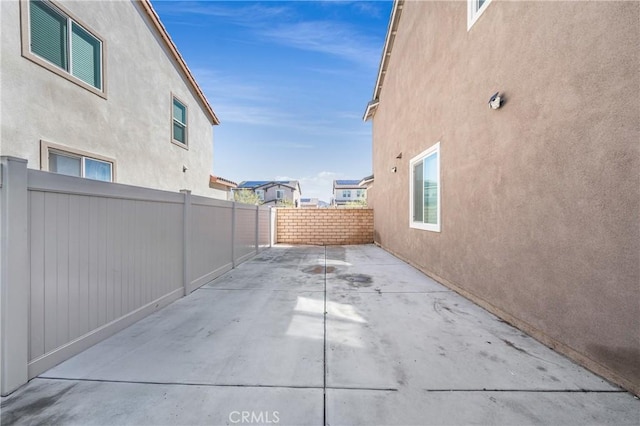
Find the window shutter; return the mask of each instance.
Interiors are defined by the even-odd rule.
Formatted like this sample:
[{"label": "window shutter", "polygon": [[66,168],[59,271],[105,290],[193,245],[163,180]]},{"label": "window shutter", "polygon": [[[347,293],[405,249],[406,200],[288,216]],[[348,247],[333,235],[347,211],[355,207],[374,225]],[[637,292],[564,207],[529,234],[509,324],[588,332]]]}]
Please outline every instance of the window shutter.
[{"label": "window shutter", "polygon": [[101,50],[100,41],[76,24],[72,23],[72,38],[71,42],[72,48],[72,74],[87,83],[101,90]]},{"label": "window shutter", "polygon": [[34,0],[30,2],[30,33],[31,51],[35,54],[45,59],[63,69],[67,71],[67,46],[66,42],[67,26],[67,19],[56,12],[49,6],[43,2]]}]

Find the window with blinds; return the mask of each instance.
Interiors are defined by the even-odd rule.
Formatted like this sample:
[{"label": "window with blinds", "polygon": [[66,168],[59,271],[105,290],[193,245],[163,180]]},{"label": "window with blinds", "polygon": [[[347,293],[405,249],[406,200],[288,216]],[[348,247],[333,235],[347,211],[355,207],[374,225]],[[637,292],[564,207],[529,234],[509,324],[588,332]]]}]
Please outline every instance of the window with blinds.
[{"label": "window with blinds", "polygon": [[69,74],[99,90],[102,90],[102,42],[77,22],[65,14],[50,2],[42,0],[31,0],[29,4],[30,52],[52,64]]}]

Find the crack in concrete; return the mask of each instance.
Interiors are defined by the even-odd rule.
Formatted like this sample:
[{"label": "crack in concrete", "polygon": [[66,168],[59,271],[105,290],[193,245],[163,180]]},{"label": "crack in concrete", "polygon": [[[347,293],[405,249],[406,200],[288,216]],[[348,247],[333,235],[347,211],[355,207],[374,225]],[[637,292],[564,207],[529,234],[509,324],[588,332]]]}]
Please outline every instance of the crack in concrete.
[{"label": "crack in concrete", "polygon": [[325,245],[324,248],[324,296],[323,319],[323,391],[323,425],[327,426],[327,397],[326,393],[327,387],[327,250]]},{"label": "crack in concrete", "polygon": [[533,393],[628,393],[624,390],[599,390],[577,389],[495,389],[484,388],[480,389],[420,389],[424,392],[432,393],[443,392],[504,392]]},{"label": "crack in concrete", "polygon": [[327,386],[283,385],[255,384],[219,384],[191,382],[172,382],[150,381],[121,380],[113,379],[67,378],[69,377],[38,377],[33,380],[53,380],[75,382],[109,383],[122,384],[160,385],[167,386],[188,386],[211,387],[234,388],[265,388],[288,389],[314,389],[326,391],[327,390],[352,390],[357,391],[361,390],[368,391],[396,392],[399,389],[393,388],[357,387],[343,386]]}]

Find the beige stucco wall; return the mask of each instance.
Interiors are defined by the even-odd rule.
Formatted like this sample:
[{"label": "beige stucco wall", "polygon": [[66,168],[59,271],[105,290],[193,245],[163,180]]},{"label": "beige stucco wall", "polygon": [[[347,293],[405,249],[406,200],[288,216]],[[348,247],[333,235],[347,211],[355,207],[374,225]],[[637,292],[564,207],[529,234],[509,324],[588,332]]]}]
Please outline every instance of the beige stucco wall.
[{"label": "beige stucco wall", "polygon": [[[20,21],[20,7],[18,1],[1,1],[1,137],[0,153],[27,159],[29,168],[41,168],[40,140],[116,159],[117,182],[173,191],[190,188],[195,194],[212,195],[208,186],[212,163],[212,126],[167,49],[161,44],[159,36],[140,7],[129,1],[56,1],[100,36],[106,44],[105,76],[106,100],[21,56]],[[188,105],[189,150],[171,143],[172,93]]]},{"label": "beige stucco wall", "polygon": [[[378,243],[597,372],[639,393],[640,387],[640,152],[640,2],[527,2],[493,1],[473,27],[467,32],[466,2],[406,2],[373,124],[373,163],[376,191],[369,196],[375,210],[375,238]],[[409,228],[409,160],[437,142],[441,143],[442,231],[438,233]],[[499,89],[507,101],[500,110],[491,110],[486,102]]]}]

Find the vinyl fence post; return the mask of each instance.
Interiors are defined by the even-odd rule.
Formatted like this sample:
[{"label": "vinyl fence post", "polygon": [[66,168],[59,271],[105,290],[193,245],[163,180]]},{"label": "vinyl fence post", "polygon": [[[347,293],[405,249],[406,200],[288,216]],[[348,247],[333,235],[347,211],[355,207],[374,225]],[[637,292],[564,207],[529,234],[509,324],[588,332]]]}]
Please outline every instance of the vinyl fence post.
[{"label": "vinyl fence post", "polygon": [[191,282],[190,281],[190,262],[191,232],[191,190],[180,190],[180,192],[184,194],[183,207],[183,278],[184,296],[188,295]]},{"label": "vinyl fence post", "polygon": [[232,264],[232,268],[236,267],[235,245],[236,229],[236,204],[235,200],[232,204],[232,210],[231,233],[231,250]]},{"label": "vinyl fence post", "polygon": [[260,206],[256,204],[256,214],[255,235],[256,246],[255,250],[257,255],[259,252],[259,242],[260,244],[259,237],[259,232]]},{"label": "vinyl fence post", "polygon": [[4,156],[0,160],[0,311],[1,331],[0,354],[0,394],[6,396],[28,381],[29,299],[29,281],[30,277],[29,264],[28,223],[28,191],[27,160]]},{"label": "vinyl fence post", "polygon": [[276,236],[277,228],[276,224],[277,218],[277,209],[272,207],[270,207],[270,246],[272,247],[276,244],[277,240],[277,234]]}]

